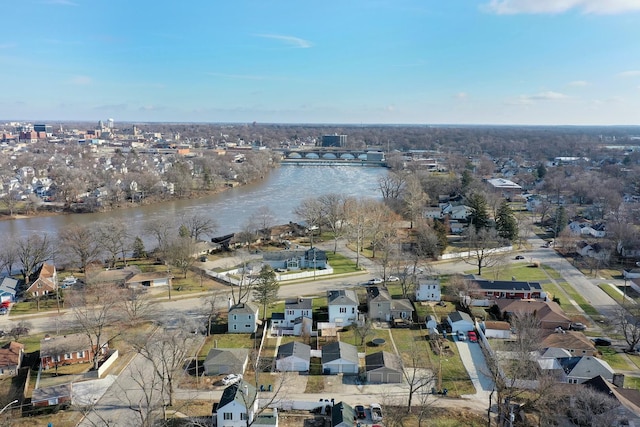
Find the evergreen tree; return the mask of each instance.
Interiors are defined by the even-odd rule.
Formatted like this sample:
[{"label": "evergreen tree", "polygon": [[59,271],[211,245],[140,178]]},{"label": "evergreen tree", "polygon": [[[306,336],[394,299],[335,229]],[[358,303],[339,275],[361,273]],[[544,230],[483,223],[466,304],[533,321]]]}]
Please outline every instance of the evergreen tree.
[{"label": "evergreen tree", "polygon": [[467,199],[468,205],[472,211],[470,218],[470,222],[474,227],[476,231],[483,229],[488,228],[490,224],[490,220],[488,212],[488,206],[486,198],[482,194],[478,193],[474,193]]},{"label": "evergreen tree", "polygon": [[540,163],[537,168],[536,170],[537,178],[539,179],[543,179],[545,176],[547,172],[547,170],[544,164],[542,163]]},{"label": "evergreen tree", "polygon": [[439,220],[434,218],[433,224],[433,228],[437,235],[438,241],[438,245],[439,253],[442,254],[448,245],[447,232],[447,228],[445,224]]},{"label": "evergreen tree", "polygon": [[255,283],[253,289],[253,300],[261,305],[263,309],[263,322],[266,318],[266,308],[278,299],[279,283],[276,278],[276,274],[270,266],[264,265],[261,270]]},{"label": "evergreen tree", "polygon": [[473,177],[470,171],[465,169],[462,173],[461,178],[461,191],[464,195],[472,183],[473,181]]},{"label": "evergreen tree", "polygon": [[517,239],[518,233],[518,229],[517,222],[514,215],[512,210],[507,201],[503,201],[500,206],[497,212],[496,219],[496,230],[499,236],[506,239],[513,241]]},{"label": "evergreen tree", "polygon": [[140,237],[138,236],[137,235],[133,243],[132,250],[133,254],[132,254],[134,258],[138,258],[138,259],[147,257],[147,254],[145,248],[144,243]]},{"label": "evergreen tree", "polygon": [[557,237],[564,229],[568,223],[568,219],[566,211],[564,206],[558,206],[555,213],[554,220],[554,227],[555,237]]},{"label": "evergreen tree", "polygon": [[189,229],[188,229],[186,225],[182,224],[179,228],[178,232],[179,236],[179,237],[184,238],[190,237],[191,234]]}]

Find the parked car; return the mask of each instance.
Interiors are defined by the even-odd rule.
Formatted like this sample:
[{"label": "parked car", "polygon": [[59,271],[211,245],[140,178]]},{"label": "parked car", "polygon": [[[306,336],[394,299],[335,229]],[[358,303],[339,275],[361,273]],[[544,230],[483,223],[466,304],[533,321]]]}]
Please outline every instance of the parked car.
[{"label": "parked car", "polygon": [[584,323],[577,322],[575,323],[573,323],[570,325],[570,329],[576,331],[582,331],[586,330],[586,325],[582,324]]},{"label": "parked car", "polygon": [[523,260],[526,258],[522,255],[518,255],[514,258],[517,260]]},{"label": "parked car", "polygon": [[230,385],[234,384],[238,382],[242,379],[242,375],[238,374],[229,374],[222,379],[222,383],[225,385]]},{"label": "parked car", "polygon": [[468,331],[468,338],[470,342],[477,342],[477,336],[475,332],[474,331],[470,331],[469,333]]},{"label": "parked car", "polygon": [[381,421],[383,419],[381,405],[377,403],[371,403],[370,405],[371,415],[372,421],[375,422]]},{"label": "parked car", "polygon": [[390,276],[387,278],[387,282],[397,282],[401,279],[399,277],[395,276]]},{"label": "parked car", "polygon": [[358,419],[365,419],[366,417],[365,409],[363,405],[356,405],[354,408],[356,415]]},{"label": "parked car", "polygon": [[597,337],[598,338],[593,338],[592,340],[596,346],[611,346],[611,344],[612,344],[610,340],[605,338]]},{"label": "parked car", "polygon": [[377,277],[370,279],[367,283],[367,284],[372,285],[376,285],[381,284],[384,282],[383,279]]},{"label": "parked car", "polygon": [[5,307],[0,307],[0,315],[6,315],[8,313],[8,309]]},{"label": "parked car", "polygon": [[458,331],[457,333],[457,337],[459,341],[464,341],[466,340],[466,336],[464,332],[462,331]]}]

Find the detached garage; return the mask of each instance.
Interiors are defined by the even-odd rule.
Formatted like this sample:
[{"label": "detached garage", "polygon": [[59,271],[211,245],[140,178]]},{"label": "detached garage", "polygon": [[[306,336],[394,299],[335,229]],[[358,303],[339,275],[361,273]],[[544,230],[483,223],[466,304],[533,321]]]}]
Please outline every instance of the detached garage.
[{"label": "detached garage", "polygon": [[324,374],[359,374],[359,362],[357,348],[350,344],[338,341],[326,345],[322,347],[322,366]]},{"label": "detached garage", "polygon": [[249,350],[241,348],[221,348],[219,349],[211,349],[203,363],[205,375],[209,376],[214,375],[239,374],[243,374],[248,362]]},{"label": "detached garage", "polygon": [[400,358],[394,354],[384,351],[379,352],[367,355],[365,359],[366,365],[366,374],[367,382],[372,384],[395,383],[402,383],[402,367]]},{"label": "detached garage", "polygon": [[311,348],[309,345],[299,342],[289,342],[278,347],[276,363],[276,370],[283,372],[304,372],[309,371],[310,361],[310,354]]},{"label": "detached garage", "polygon": [[470,315],[465,312],[455,311],[456,312],[449,313],[447,317],[447,321],[450,325],[453,333],[457,333],[458,331],[467,332],[473,331],[475,329],[475,325]]}]

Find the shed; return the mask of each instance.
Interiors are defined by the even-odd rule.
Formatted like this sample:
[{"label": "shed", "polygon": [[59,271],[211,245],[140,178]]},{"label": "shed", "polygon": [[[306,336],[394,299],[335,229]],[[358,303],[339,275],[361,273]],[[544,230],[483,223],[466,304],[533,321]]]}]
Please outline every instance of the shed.
[{"label": "shed", "polygon": [[483,324],[484,333],[486,338],[492,338],[509,339],[511,336],[511,327],[509,323],[504,321],[484,321]]},{"label": "shed", "polygon": [[427,329],[431,331],[432,330],[437,328],[438,324],[437,317],[436,319],[435,315],[428,315],[427,317],[426,315],[425,325]]},{"label": "shed", "polygon": [[368,354],[365,358],[367,382],[372,384],[393,383],[402,383],[402,366],[400,358],[394,354],[384,351]]},{"label": "shed", "polygon": [[309,371],[310,363],[310,356],[311,348],[309,345],[299,342],[288,342],[290,343],[283,344],[278,347],[276,362],[276,369],[282,372],[286,371],[299,372],[304,372]]},{"label": "shed", "polygon": [[210,350],[203,364],[205,373],[207,375],[243,374],[248,362],[249,350],[244,348],[215,348]]},{"label": "shed", "polygon": [[332,407],[331,416],[331,423],[332,427],[353,427],[357,421],[355,412],[353,408],[349,405],[343,402],[340,402]]},{"label": "shed", "polygon": [[322,366],[324,374],[337,374],[341,373],[346,374],[358,374],[359,370],[359,362],[357,348],[354,346],[344,342],[338,341],[326,345],[322,347]]}]

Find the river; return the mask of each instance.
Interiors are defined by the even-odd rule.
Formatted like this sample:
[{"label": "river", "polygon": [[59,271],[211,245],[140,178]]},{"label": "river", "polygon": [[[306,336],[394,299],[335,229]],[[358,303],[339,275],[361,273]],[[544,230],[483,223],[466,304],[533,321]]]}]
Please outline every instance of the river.
[{"label": "river", "polygon": [[380,194],[377,185],[378,178],[386,174],[388,169],[373,167],[339,166],[302,166],[284,165],[272,171],[264,180],[244,186],[237,187],[214,195],[196,199],[173,201],[105,212],[86,214],[71,214],[0,221],[0,238],[21,238],[33,233],[46,233],[54,237],[59,229],[72,224],[87,224],[104,222],[112,219],[125,223],[132,235],[143,236],[144,225],[150,221],[157,221],[165,217],[179,218],[183,215],[196,214],[212,218],[218,223],[217,235],[240,231],[253,213],[263,206],[269,207],[274,214],[275,224],[281,224],[299,220],[293,213],[294,209],[303,199],[329,193],[339,193],[353,196],[372,197],[379,198]]}]

